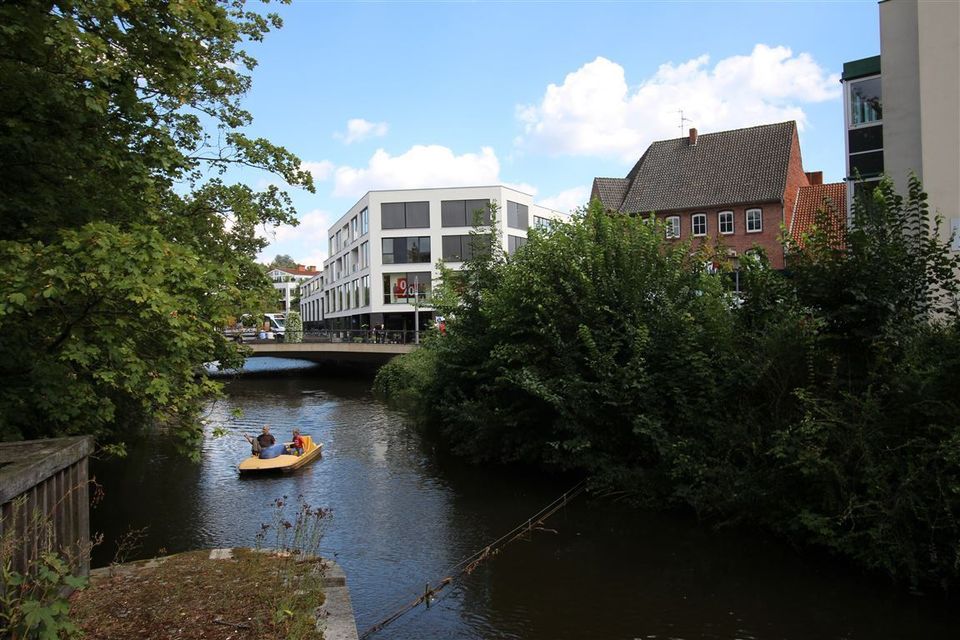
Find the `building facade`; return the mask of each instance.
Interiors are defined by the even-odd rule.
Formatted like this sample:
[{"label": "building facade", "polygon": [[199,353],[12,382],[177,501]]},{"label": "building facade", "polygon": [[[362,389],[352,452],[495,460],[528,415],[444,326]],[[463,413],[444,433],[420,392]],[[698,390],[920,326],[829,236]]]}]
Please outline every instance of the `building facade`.
[{"label": "building facade", "polygon": [[653,142],[625,178],[595,178],[591,198],[599,200],[608,211],[634,215],[655,215],[667,224],[667,239],[683,240],[692,237],[695,248],[707,243],[719,243],[734,260],[744,253],[758,247],[763,249],[774,268],[784,268],[784,249],[780,241],[781,226],[791,230],[800,188],[810,186],[812,174],[807,174],[803,168],[796,123],[791,121],[700,135],[692,128],[687,137]]},{"label": "building facade", "polygon": [[284,313],[294,310],[299,310],[300,286],[303,282],[307,281],[319,274],[315,266],[309,266],[297,265],[297,268],[276,267],[268,271],[268,276],[278,293],[277,308],[279,312]]},{"label": "building facade", "polygon": [[318,274],[300,284],[300,312],[305,330],[313,330],[321,328],[324,319],[323,310],[323,272]]},{"label": "building facade", "polygon": [[847,124],[848,178],[848,199],[858,188],[854,171],[873,156],[867,163],[871,171],[890,175],[899,193],[905,193],[911,172],[921,179],[932,210],[941,213],[946,223],[941,230],[943,241],[954,233],[954,250],[960,250],[960,91],[960,2],[919,2],[915,0],[883,0],[879,3],[881,55],[844,64],[845,119]]},{"label": "building facade", "polygon": [[566,215],[534,204],[530,195],[500,185],[492,186],[373,191],[367,193],[329,229],[329,258],[324,262],[323,279],[322,314],[326,328],[341,330],[379,329],[413,331],[417,317],[422,330],[433,322],[431,303],[432,291],[439,278],[438,262],[457,270],[475,251],[480,240],[470,236],[475,222],[488,231],[491,223],[491,202],[497,205],[497,214],[493,221],[501,234],[503,251],[512,254],[526,242],[528,228],[566,219]]}]

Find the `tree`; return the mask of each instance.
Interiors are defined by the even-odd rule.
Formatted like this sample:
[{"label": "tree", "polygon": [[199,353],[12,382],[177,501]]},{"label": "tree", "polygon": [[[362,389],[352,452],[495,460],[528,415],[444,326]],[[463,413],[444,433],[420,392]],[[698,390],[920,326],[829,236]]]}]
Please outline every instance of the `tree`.
[{"label": "tree", "polygon": [[281,267],[294,269],[299,265],[291,256],[284,254],[277,254],[269,266],[270,269]]},{"label": "tree", "polygon": [[203,362],[238,365],[243,353],[218,332],[227,319],[270,299],[273,291],[254,257],[266,244],[255,232],[260,226],[297,223],[288,195],[273,185],[260,192],[229,181],[229,169],[236,165],[272,172],[291,185],[313,189],[311,178],[294,155],[264,139],[252,139],[241,132],[252,118],[239,104],[255,62],[244,49],[282,23],[277,15],[248,10],[242,0],[144,0],[136,3],[107,0],[57,0],[0,4],[0,206],[0,428],[0,440],[82,433],[116,438],[150,422],[165,421],[189,442],[202,433],[194,416],[201,400],[216,388],[202,373]]}]

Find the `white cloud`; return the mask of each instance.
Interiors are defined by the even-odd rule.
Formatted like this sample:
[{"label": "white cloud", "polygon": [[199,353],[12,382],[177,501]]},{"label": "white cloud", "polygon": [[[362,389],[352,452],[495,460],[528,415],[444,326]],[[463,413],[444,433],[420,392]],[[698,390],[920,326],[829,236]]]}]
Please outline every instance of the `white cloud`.
[{"label": "white cloud", "polygon": [[312,174],[314,180],[320,182],[328,180],[331,176],[335,168],[334,163],[328,160],[322,160],[324,161],[312,162],[301,162],[301,169],[307,171]]},{"label": "white cloud", "polygon": [[585,186],[578,186],[573,188],[565,190],[556,195],[541,200],[536,203],[548,208],[567,213],[587,204],[590,196],[590,188]]},{"label": "white cloud", "polygon": [[334,217],[326,211],[315,209],[301,216],[299,226],[283,225],[272,228],[260,228],[259,236],[271,242],[258,256],[261,261],[270,261],[276,254],[288,254],[300,264],[320,266],[325,258],[328,245],[327,231]]},{"label": "white cloud", "polygon": [[498,182],[504,186],[532,196],[536,196],[539,190],[534,186],[526,182],[520,183]]},{"label": "white cloud", "polygon": [[549,84],[539,105],[518,106],[516,115],[525,127],[519,145],[555,154],[609,156],[635,160],[652,141],[681,136],[679,109],[692,121],[683,127],[694,126],[704,133],[795,119],[802,129],[807,118],[800,104],[837,99],[840,95],[839,76],[828,72],[805,53],[795,54],[788,48],[757,44],[750,55],[729,57],[718,61],[711,69],[709,56],[704,55],[677,65],[666,63],[634,90],[629,89],[623,67],[601,56],[567,75],[562,85]]},{"label": "white cloud", "polygon": [[378,149],[371,158],[366,169],[343,166],[337,168],[334,177],[334,196],[358,197],[370,190],[461,186],[498,184],[500,165],[493,148],[483,147],[479,153],[468,153],[457,155],[449,148],[438,145],[415,145],[401,155],[392,156],[383,149]]},{"label": "white cloud", "polygon": [[347,130],[343,133],[339,132],[334,134],[334,138],[341,139],[346,144],[357,142],[373,137],[381,137],[386,135],[388,130],[388,124],[385,122],[380,122],[374,123],[361,118],[354,118],[347,121]]}]

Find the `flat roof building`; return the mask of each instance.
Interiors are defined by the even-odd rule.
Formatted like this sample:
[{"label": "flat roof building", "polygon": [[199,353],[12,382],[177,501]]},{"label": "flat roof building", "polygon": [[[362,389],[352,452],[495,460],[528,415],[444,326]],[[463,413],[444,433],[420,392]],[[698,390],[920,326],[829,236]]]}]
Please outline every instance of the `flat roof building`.
[{"label": "flat roof building", "polygon": [[497,203],[498,213],[494,221],[500,232],[503,251],[512,254],[526,242],[528,229],[566,219],[566,214],[534,204],[530,195],[502,185],[369,191],[328,230],[329,258],[324,262],[322,312],[326,328],[338,330],[364,330],[378,328],[394,331],[414,331],[416,315],[422,331],[433,322],[432,291],[440,276],[437,263],[442,261],[448,268],[459,269],[474,250],[471,234],[475,220],[484,229],[490,229],[490,203]]}]

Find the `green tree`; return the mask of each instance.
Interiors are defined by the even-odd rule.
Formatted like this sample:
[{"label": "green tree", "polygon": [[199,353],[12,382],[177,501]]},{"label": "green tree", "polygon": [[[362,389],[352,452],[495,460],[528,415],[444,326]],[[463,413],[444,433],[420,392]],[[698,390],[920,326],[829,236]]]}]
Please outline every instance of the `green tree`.
[{"label": "green tree", "polygon": [[0,181],[0,359],[0,440],[83,433],[115,438],[157,418],[168,422],[189,442],[201,433],[193,417],[199,401],[216,387],[201,374],[203,362],[237,365],[243,353],[218,333],[228,318],[261,306],[273,293],[254,257],[266,244],[255,232],[260,226],[296,222],[290,198],[274,185],[260,192],[228,180],[234,164],[274,173],[289,184],[312,189],[312,181],[293,154],[265,140],[243,134],[252,117],[240,105],[255,63],[245,49],[281,23],[279,17],[247,9],[243,1],[180,0],[56,0],[49,2],[3,3],[0,7]]},{"label": "green tree", "polygon": [[279,267],[295,269],[298,266],[296,261],[290,256],[286,254],[278,254],[271,262],[268,268],[272,269]]}]

